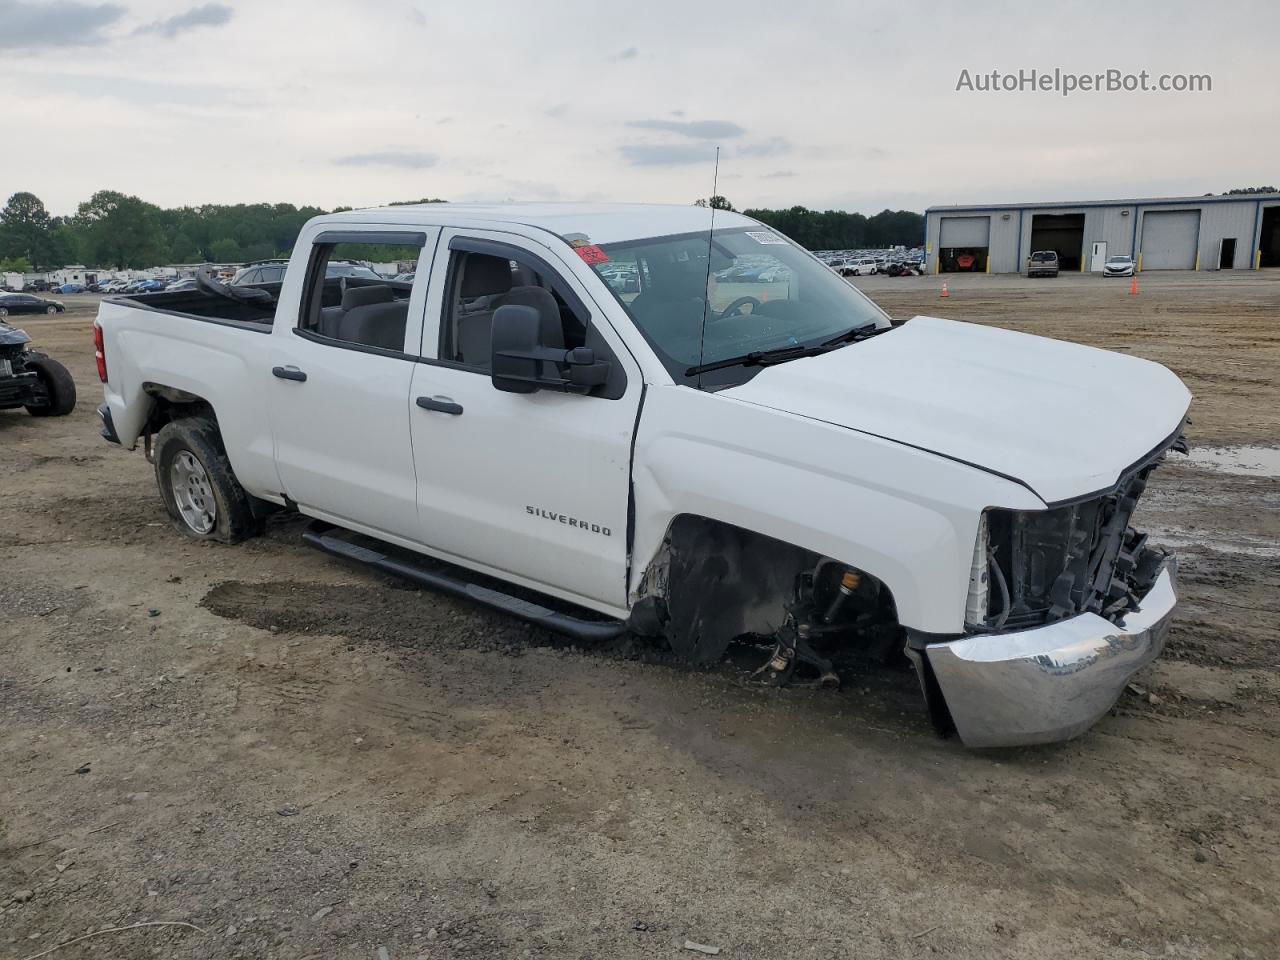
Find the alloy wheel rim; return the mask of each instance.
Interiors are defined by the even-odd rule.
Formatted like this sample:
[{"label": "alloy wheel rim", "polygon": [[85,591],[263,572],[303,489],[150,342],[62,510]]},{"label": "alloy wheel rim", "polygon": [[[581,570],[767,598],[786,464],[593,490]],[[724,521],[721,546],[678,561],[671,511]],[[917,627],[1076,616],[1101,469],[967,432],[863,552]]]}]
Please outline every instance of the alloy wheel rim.
[{"label": "alloy wheel rim", "polygon": [[189,450],[182,450],[175,457],[170,470],[170,482],[178,512],[189,528],[200,534],[207,534],[213,530],[217,519],[217,505],[207,473],[201,462]]}]

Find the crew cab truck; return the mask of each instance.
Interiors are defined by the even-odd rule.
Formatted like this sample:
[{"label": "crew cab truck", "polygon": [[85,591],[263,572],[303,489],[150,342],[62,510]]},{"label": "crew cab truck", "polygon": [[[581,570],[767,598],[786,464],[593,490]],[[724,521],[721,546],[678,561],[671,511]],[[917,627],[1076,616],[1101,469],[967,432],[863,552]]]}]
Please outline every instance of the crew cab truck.
[{"label": "crew cab truck", "polygon": [[[96,324],[105,439],[150,453],[165,506],[184,535],[232,542],[257,532],[265,512],[286,507],[314,519],[303,539],[321,548],[577,636],[660,635],[690,661],[716,661],[734,639],[754,638],[768,654],[759,677],[777,684],[797,675],[831,681],[831,651],[890,636],[913,662],[934,721],[976,747],[1056,741],[1082,733],[1112,706],[1132,673],[1159,654],[1176,601],[1174,562],[1128,524],[1150,472],[1180,439],[1191,395],[1170,371],[1146,360],[1018,333],[919,315],[899,323],[786,237],[740,214],[672,205],[427,205],[333,213],[306,224],[281,282],[231,287],[201,274],[197,290],[104,300]],[[412,282],[326,275],[329,259],[417,262]]]}]

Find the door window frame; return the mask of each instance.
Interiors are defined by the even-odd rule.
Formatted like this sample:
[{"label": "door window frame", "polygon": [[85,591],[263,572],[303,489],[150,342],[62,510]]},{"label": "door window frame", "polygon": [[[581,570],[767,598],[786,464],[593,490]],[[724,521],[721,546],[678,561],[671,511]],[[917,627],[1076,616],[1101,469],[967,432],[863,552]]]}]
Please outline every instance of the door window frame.
[{"label": "door window frame", "polygon": [[[430,272],[421,270],[425,258],[429,264],[435,253],[433,238],[438,241],[439,227],[411,230],[374,227],[366,230],[354,225],[351,229],[325,229],[311,239],[302,288],[299,294],[298,309],[291,333],[305,340],[324,346],[417,362],[421,357],[403,348],[415,340],[421,342],[425,309],[426,293]],[[311,319],[313,299],[316,289],[322,289],[324,277],[317,275],[328,264],[333,248],[344,243],[362,243],[401,246],[416,246],[419,250],[418,266],[407,300],[405,334],[400,350],[358,343],[327,336],[303,325]]]},{"label": "door window frame", "polygon": [[[438,301],[429,296],[426,304],[428,321],[423,324],[421,355],[415,358],[420,363],[454,369],[490,378],[490,369],[449,359],[445,355],[448,314],[452,307],[453,293],[459,279],[457,267],[462,258],[454,255],[474,253],[513,260],[536,273],[582,320],[587,334],[593,329],[608,352],[607,359],[617,367],[622,378],[610,395],[582,395],[594,399],[622,399],[627,396],[632,377],[639,374],[629,347],[617,333],[599,305],[593,310],[587,303],[595,304],[588,293],[578,291],[582,281],[567,269],[553,263],[553,252],[539,253],[526,244],[537,243],[520,235],[506,234],[512,239],[492,239],[467,228],[445,227],[451,234],[444,244],[437,243],[437,253],[448,254],[444,262],[433,264],[432,273],[443,273],[442,282],[433,286],[441,292]],[[436,322],[435,339],[429,342],[431,317]],[[426,351],[430,342],[432,355]]]}]

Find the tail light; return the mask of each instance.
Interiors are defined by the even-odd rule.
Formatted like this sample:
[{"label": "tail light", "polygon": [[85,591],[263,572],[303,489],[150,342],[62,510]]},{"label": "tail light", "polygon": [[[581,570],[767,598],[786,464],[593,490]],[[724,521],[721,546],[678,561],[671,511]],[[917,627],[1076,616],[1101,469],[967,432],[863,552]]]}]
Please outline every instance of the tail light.
[{"label": "tail light", "polygon": [[108,376],[105,357],[103,331],[99,323],[95,320],[94,327],[94,336],[95,358],[98,375],[101,382],[105,384],[108,380]]}]

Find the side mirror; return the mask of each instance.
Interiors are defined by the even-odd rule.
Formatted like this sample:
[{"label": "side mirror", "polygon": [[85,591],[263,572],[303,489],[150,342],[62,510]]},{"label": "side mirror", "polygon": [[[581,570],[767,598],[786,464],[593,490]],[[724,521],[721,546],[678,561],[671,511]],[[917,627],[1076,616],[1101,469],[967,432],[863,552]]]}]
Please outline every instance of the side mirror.
[{"label": "side mirror", "polygon": [[491,382],[496,389],[508,392],[530,393],[545,389],[584,394],[608,381],[610,361],[596,359],[594,349],[579,346],[571,351],[542,344],[540,315],[534,307],[506,304],[493,314],[491,332]]},{"label": "side mirror", "polygon": [[491,382],[496,389],[516,393],[533,393],[539,389],[538,374],[541,363],[535,352],[539,349],[540,320],[537,310],[531,307],[516,305],[507,305],[498,308],[492,317],[491,334]]}]

